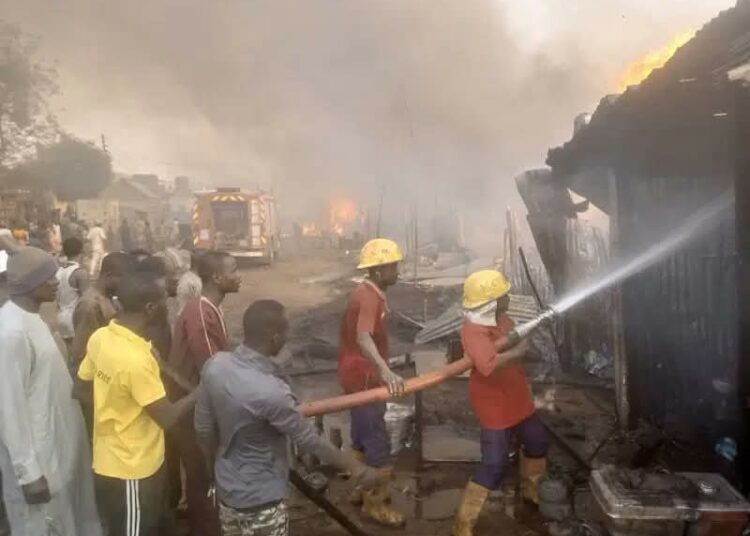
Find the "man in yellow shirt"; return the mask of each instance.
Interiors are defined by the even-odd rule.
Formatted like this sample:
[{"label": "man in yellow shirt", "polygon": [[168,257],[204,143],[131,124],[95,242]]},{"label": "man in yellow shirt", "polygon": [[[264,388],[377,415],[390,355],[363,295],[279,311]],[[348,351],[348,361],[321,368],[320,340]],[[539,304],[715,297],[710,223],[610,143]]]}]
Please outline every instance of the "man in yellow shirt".
[{"label": "man in yellow shirt", "polygon": [[122,309],[115,319],[92,335],[78,373],[80,388],[87,382],[93,382],[94,406],[93,447],[93,464],[97,504],[101,518],[109,536],[155,536],[163,533],[163,522],[165,490],[164,445],[164,430],[169,428],[193,407],[195,400],[193,393],[174,403],[168,402],[160,374],[160,368],[150,343],[144,338],[148,325],[161,321],[166,312],[165,279],[153,273],[134,273],[125,276],[117,290]]}]

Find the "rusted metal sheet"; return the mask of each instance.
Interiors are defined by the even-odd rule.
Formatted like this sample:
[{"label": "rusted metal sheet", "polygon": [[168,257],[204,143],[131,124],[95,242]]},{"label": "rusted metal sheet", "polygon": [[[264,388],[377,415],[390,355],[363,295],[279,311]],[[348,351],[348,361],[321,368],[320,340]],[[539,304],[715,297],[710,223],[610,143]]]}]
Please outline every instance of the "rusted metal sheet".
[{"label": "rusted metal sheet", "polygon": [[[461,304],[457,302],[447,309],[437,318],[426,323],[423,328],[417,335],[415,340],[415,344],[426,344],[439,339],[453,335],[459,332],[464,321]],[[531,320],[538,316],[540,311],[533,297],[511,294],[508,314],[516,323],[520,324]]]}]

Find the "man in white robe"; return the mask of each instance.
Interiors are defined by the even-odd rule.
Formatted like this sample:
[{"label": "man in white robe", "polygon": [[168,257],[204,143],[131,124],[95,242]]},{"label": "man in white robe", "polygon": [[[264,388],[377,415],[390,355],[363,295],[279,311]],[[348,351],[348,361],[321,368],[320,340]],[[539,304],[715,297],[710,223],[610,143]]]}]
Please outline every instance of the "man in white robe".
[{"label": "man in white robe", "polygon": [[72,381],[62,354],[49,329],[39,314],[41,304],[55,299],[57,284],[55,276],[57,265],[52,256],[36,248],[24,247],[10,254],[7,268],[7,285],[10,298],[0,309],[0,469],[3,481],[3,497],[11,532],[15,536],[100,536],[102,532],[96,509],[90,451],[80,407],[72,397]]}]

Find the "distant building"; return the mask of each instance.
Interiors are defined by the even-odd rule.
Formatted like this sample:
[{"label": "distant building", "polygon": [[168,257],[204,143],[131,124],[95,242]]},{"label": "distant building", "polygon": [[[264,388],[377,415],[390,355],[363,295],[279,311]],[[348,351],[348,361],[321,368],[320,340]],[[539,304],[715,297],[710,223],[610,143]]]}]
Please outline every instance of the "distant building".
[{"label": "distant building", "polygon": [[37,190],[21,188],[0,188],[0,222],[8,224],[14,221],[29,223],[34,222],[51,221],[64,211],[65,203],[59,202],[54,194],[49,189]]},{"label": "distant building", "polygon": [[123,176],[116,179],[101,192],[99,198],[76,201],[76,211],[79,219],[90,224],[98,220],[106,227],[118,229],[123,219],[128,219],[131,223],[137,219],[146,219],[154,230],[170,219],[168,195],[160,185],[157,175],[145,175]]},{"label": "distant building", "polygon": [[149,181],[122,178],[114,181],[101,192],[99,198],[102,199],[127,203],[144,203],[147,205],[162,203],[165,195],[158,187],[158,180],[154,185]]},{"label": "distant building", "polygon": [[154,174],[133,174],[130,178],[131,183],[142,186],[149,191],[157,195],[162,196],[166,193],[160,184],[158,176]]}]

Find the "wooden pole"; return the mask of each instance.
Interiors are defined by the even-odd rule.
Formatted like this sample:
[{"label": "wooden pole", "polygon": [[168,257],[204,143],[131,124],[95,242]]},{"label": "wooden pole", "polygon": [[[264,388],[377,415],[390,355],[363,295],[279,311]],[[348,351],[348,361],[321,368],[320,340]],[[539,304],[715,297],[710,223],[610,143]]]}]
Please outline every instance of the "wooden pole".
[{"label": "wooden pole", "polygon": [[[629,380],[627,358],[624,337],[624,326],[622,306],[622,294],[620,285],[616,285],[610,293],[611,326],[614,362],[616,409],[618,423],[621,429],[627,429],[630,423]],[[616,177],[612,171],[609,175],[610,205],[609,223],[610,243],[610,259],[616,259],[620,248],[619,223],[619,212]]]},{"label": "wooden pole", "polygon": [[418,278],[419,252],[418,254],[419,246],[418,219],[418,208],[416,204],[414,205],[413,224],[414,248],[414,278],[415,284]]},{"label": "wooden pole", "polygon": [[375,237],[380,239],[381,235],[381,227],[382,213],[384,198],[384,194],[385,188],[381,186],[380,196],[378,205],[376,225],[376,232]]},{"label": "wooden pole", "polygon": [[309,486],[297,471],[291,469],[289,475],[290,481],[303,495],[329,515],[333,519],[352,536],[367,536],[367,534],[347,517],[341,510],[326,498],[324,494],[317,492]]}]

